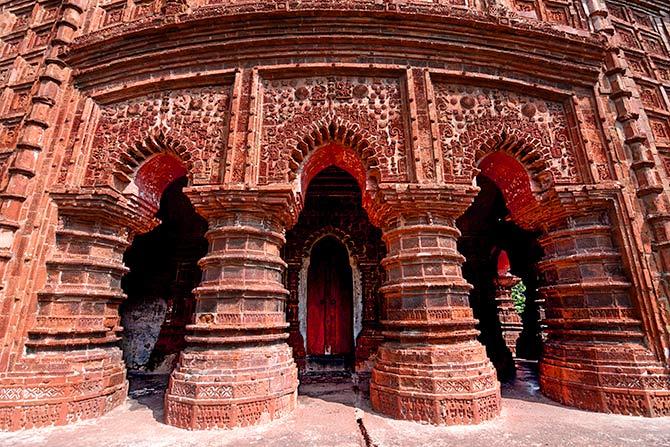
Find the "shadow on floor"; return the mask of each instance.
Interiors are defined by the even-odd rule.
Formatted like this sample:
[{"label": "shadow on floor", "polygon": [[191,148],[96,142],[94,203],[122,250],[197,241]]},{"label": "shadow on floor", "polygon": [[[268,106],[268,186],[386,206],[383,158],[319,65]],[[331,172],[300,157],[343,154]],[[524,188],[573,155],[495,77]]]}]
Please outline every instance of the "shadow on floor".
[{"label": "shadow on floor", "polygon": [[143,407],[150,409],[155,420],[161,423],[164,421],[164,397],[167,387],[169,379],[169,374],[150,374],[128,373],[129,387],[129,396],[130,410],[133,411]]},{"label": "shadow on floor", "polygon": [[516,369],[515,377],[505,382],[501,382],[501,394],[504,399],[509,399],[520,400],[565,408],[569,408],[546,397],[540,392],[539,377],[539,366],[538,361],[518,359],[515,361]]},{"label": "shadow on floor", "polygon": [[520,400],[536,401],[544,399],[540,392],[539,381],[538,361],[516,360],[516,372],[515,377],[501,383],[501,393],[503,398],[522,399]]}]

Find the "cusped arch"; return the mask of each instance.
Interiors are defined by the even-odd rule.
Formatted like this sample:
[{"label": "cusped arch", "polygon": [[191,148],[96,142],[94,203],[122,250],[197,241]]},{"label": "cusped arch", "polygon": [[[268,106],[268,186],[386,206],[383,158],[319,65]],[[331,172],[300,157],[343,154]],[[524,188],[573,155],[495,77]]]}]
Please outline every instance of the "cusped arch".
[{"label": "cusped arch", "polygon": [[530,121],[519,127],[512,127],[502,119],[491,122],[482,130],[468,135],[469,141],[466,151],[466,159],[472,161],[471,170],[473,177],[480,173],[493,181],[502,193],[511,217],[517,224],[526,229],[533,229],[540,209],[541,195],[553,186],[554,180],[547,157],[551,154],[551,143],[542,137],[542,131]]},{"label": "cusped arch", "polygon": [[547,155],[552,153],[550,145],[540,137],[542,132],[538,127],[529,122],[524,127],[512,127],[503,120],[499,120],[488,123],[484,130],[469,133],[467,137],[469,150],[466,159],[472,161],[471,171],[475,176],[479,170],[479,165],[484,158],[493,152],[500,152],[508,155],[518,161],[526,171],[531,182],[531,186],[534,191],[548,187],[553,181],[550,165],[546,159]]},{"label": "cusped arch", "polygon": [[138,140],[132,145],[124,145],[122,152],[113,172],[115,182],[126,193],[135,193],[157,208],[162,194],[166,187],[177,179],[186,176],[191,180],[193,169],[191,158],[192,149],[169,130],[161,128],[154,128],[143,140]]},{"label": "cusped arch", "polygon": [[[376,155],[381,152],[376,137],[356,123],[352,123],[337,116],[332,115],[321,119],[313,123],[299,136],[290,157],[289,165],[290,169],[289,180],[293,181],[299,178],[304,171],[305,160],[318,149],[331,145],[336,145],[351,151],[357,156],[365,171],[366,181],[370,178],[376,185],[380,180],[380,163]],[[300,180],[303,185],[309,182],[310,178]],[[347,166],[340,166],[346,170]],[[364,182],[361,189],[365,189]]]},{"label": "cusped arch", "polygon": [[308,273],[311,257],[312,250],[316,244],[324,238],[331,237],[343,244],[349,256],[350,264],[352,271],[353,299],[353,338],[355,343],[362,329],[363,317],[363,300],[362,277],[360,269],[360,261],[365,256],[364,249],[359,249],[350,236],[339,228],[328,225],[314,232],[307,238],[303,244],[301,252],[302,256],[302,264],[299,275],[298,305],[299,321],[299,330],[303,338],[305,350],[307,346],[307,289]]},{"label": "cusped arch", "polygon": [[305,240],[301,250],[302,258],[309,257],[315,244],[325,237],[333,237],[342,243],[346,247],[349,254],[358,263],[365,254],[363,249],[360,249],[350,236],[342,230],[332,225],[328,225],[311,233]]},{"label": "cusped arch", "polygon": [[193,148],[189,142],[179,138],[173,130],[162,127],[158,127],[152,129],[144,138],[135,140],[133,144],[122,144],[122,151],[114,169],[113,173],[116,179],[123,184],[130,184],[133,180],[141,165],[154,156],[160,154],[169,154],[179,159],[184,165],[189,174],[192,175],[194,168],[192,161]]}]

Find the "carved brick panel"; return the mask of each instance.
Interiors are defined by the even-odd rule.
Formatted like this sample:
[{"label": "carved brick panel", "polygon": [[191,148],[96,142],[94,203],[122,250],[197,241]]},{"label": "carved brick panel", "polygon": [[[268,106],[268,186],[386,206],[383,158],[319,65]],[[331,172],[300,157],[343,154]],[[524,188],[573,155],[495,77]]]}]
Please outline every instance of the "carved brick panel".
[{"label": "carved brick panel", "polygon": [[543,21],[548,22],[555,25],[573,27],[579,29],[587,29],[586,16],[582,3],[577,0],[503,0],[509,8],[520,16]]},{"label": "carved brick panel", "polygon": [[597,108],[592,93],[580,90],[574,98],[577,120],[581,123],[580,130],[587,157],[594,170],[593,176],[601,181],[612,180],[613,176],[611,170],[610,163],[607,153],[607,145],[603,138],[603,134]]},{"label": "carved brick panel", "polygon": [[470,182],[474,174],[477,150],[496,150],[489,141],[505,135],[512,135],[517,139],[524,139],[537,148],[551,175],[556,183],[574,183],[578,181],[575,157],[568,131],[568,119],[563,103],[536,98],[512,91],[451,84],[440,82],[435,84],[435,91],[438,113],[439,131],[444,162],[445,181]]},{"label": "carved brick panel", "polygon": [[[185,162],[195,184],[218,180],[221,157],[225,152],[230,90],[229,86],[166,91],[150,94],[143,97],[103,106],[93,145],[85,180],[86,185],[112,184],[113,176],[118,176],[134,167],[128,163],[130,158],[138,158],[136,151],[143,151],[142,146],[159,146],[157,150],[169,150],[175,152]],[[151,155],[151,149],[145,149],[146,155]]]},{"label": "carved brick panel", "polygon": [[319,120],[339,119],[351,126],[366,139],[371,152],[368,156],[377,162],[382,181],[402,182],[407,180],[406,142],[406,129],[402,111],[403,97],[400,79],[346,76],[324,76],[318,77],[262,81],[263,107],[259,184],[289,181],[291,168],[289,161],[301,138],[307,134]]}]

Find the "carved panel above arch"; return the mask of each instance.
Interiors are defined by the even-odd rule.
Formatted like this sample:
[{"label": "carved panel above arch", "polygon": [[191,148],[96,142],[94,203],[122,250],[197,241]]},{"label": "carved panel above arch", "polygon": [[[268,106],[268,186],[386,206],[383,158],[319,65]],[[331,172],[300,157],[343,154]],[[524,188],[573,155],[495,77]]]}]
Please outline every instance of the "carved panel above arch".
[{"label": "carved panel above arch", "polygon": [[[317,76],[295,79],[265,79],[261,81],[262,97],[262,124],[260,148],[259,184],[291,181],[298,167],[292,161],[296,152],[304,152],[298,146],[305,138],[312,139],[315,133],[323,137],[323,143],[353,141],[367,152],[361,156],[378,170],[381,181],[403,182],[408,180],[406,153],[407,131],[403,115],[403,91],[400,78],[360,76]],[[322,129],[320,123],[338,129]]]},{"label": "carved panel above arch", "polygon": [[506,150],[519,158],[527,169],[532,170],[531,164],[536,164],[550,173],[552,181],[556,183],[575,183],[579,181],[576,158],[570,136],[567,112],[563,102],[546,100],[507,90],[436,82],[434,86],[438,117],[439,135],[444,163],[444,181],[470,182],[474,175],[477,162],[482,155],[480,151]]},{"label": "carved panel above arch", "polygon": [[141,162],[158,152],[168,151],[177,155],[186,165],[194,184],[217,182],[227,137],[231,86],[212,86],[187,89],[178,89],[153,93],[140,97],[101,106],[99,120],[93,141],[91,154],[85,178],[85,185],[113,184],[114,178],[130,179]]}]

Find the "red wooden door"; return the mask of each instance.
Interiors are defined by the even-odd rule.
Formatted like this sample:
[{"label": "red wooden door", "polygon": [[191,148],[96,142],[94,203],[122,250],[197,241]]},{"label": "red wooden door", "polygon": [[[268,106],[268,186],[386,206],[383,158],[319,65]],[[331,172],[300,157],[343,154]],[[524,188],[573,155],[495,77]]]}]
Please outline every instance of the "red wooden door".
[{"label": "red wooden door", "polygon": [[338,241],[330,236],[322,239],[313,247],[308,274],[307,313],[307,354],[314,355],[339,355],[352,353],[353,347],[353,296],[352,273],[346,248]]}]

